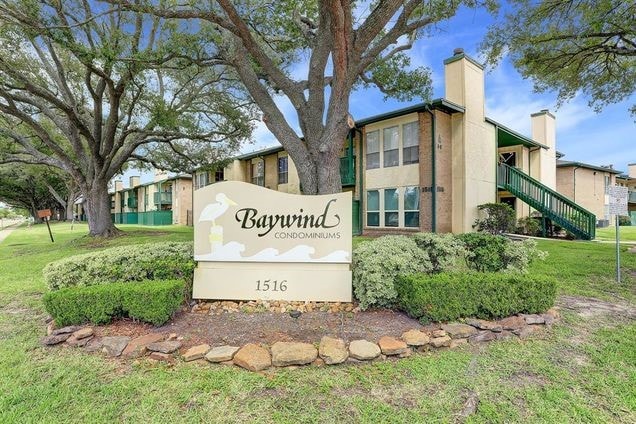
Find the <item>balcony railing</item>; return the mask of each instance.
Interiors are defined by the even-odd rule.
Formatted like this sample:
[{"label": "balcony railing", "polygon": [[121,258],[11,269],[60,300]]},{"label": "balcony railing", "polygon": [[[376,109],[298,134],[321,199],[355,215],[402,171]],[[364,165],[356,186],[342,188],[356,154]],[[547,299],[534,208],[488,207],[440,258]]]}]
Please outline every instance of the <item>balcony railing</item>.
[{"label": "balcony railing", "polygon": [[350,157],[352,158],[346,157],[340,157],[340,170],[341,182],[342,186],[350,186],[355,185],[355,156]]},{"label": "balcony railing", "polygon": [[154,199],[154,203],[155,205],[160,204],[172,204],[172,192],[157,192],[153,194]]}]

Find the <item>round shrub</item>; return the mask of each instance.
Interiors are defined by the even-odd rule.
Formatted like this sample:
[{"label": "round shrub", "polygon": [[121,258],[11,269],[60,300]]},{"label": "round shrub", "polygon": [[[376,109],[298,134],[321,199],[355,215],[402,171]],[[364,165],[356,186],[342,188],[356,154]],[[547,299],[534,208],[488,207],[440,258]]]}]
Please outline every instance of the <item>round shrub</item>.
[{"label": "round shrub", "polygon": [[191,280],[195,264],[193,258],[193,244],[189,242],[160,242],[116,247],[80,255],[73,256],[48,264],[43,271],[44,280],[49,289],[54,290],[70,287],[80,287],[120,282],[168,279],[174,279]]},{"label": "round shrub", "polygon": [[465,253],[463,243],[451,234],[421,233],[418,233],[412,236],[412,238],[420,249],[424,250],[428,254],[432,267],[431,272],[436,273],[447,271],[455,267],[457,262]]},{"label": "round shrub", "polygon": [[529,264],[536,259],[544,259],[548,254],[538,249],[536,241],[531,239],[522,241],[512,241],[502,236],[483,233],[466,233],[456,237],[463,242],[465,247],[465,256],[466,263],[469,269],[482,272],[516,271],[525,272]]},{"label": "round shrub", "polygon": [[420,249],[414,240],[405,236],[385,236],[360,244],[353,252],[353,287],[355,296],[360,303],[361,310],[371,307],[390,307],[394,306],[397,294],[394,284],[398,275],[425,272],[432,272],[432,265],[428,255],[424,250]]}]

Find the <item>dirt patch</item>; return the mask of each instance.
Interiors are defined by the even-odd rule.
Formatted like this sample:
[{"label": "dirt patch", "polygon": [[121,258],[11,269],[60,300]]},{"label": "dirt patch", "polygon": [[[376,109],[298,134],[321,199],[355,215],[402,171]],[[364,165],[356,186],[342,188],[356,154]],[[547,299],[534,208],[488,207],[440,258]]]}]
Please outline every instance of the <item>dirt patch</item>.
[{"label": "dirt patch", "polygon": [[607,315],[619,318],[636,319],[636,308],[629,304],[617,303],[612,303],[598,299],[572,296],[560,296],[557,301],[557,305],[563,309],[571,310],[575,312],[580,316],[584,318],[591,318],[603,315]]},{"label": "dirt patch", "polygon": [[523,387],[536,386],[541,387],[545,386],[549,382],[546,378],[537,374],[527,371],[521,371],[513,373],[509,378],[510,384],[516,387]]},{"label": "dirt patch", "polygon": [[348,342],[358,339],[365,339],[376,342],[383,336],[400,336],[404,332],[413,328],[431,331],[440,327],[436,325],[424,326],[402,313],[385,310],[350,313],[307,312],[295,319],[284,313],[261,312],[253,313],[226,313],[218,315],[210,315],[185,312],[179,313],[169,324],[156,328],[146,324],[123,320],[116,321],[109,325],[94,328],[97,336],[121,335],[135,337],[152,332],[175,333],[183,337],[184,347],[205,343],[215,346],[226,344],[240,346],[250,343],[262,343],[270,345],[278,341],[294,341],[316,343],[325,335],[340,337]]}]

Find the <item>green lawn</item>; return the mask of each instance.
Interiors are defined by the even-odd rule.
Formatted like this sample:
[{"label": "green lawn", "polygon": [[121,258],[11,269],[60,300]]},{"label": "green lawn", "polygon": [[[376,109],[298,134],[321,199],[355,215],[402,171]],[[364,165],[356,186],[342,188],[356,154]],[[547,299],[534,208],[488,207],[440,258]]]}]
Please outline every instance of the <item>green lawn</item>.
[{"label": "green lawn", "polygon": [[[636,422],[636,325],[625,316],[599,316],[585,318],[564,310],[564,319],[547,334],[524,342],[517,341],[497,342],[482,347],[422,354],[396,362],[383,362],[359,366],[284,369],[262,374],[246,372],[238,368],[187,363],[168,368],[147,363],[130,364],[109,360],[73,349],[43,349],[38,342],[44,331],[44,317],[40,299],[44,289],[40,270],[49,261],[90,250],[126,244],[163,240],[187,240],[192,238],[191,228],[122,226],[127,235],[107,242],[96,242],[84,236],[87,227],[78,225],[71,233],[68,224],[54,224],[55,244],[50,243],[45,227],[19,228],[0,245],[0,422],[220,422],[305,423],[358,422],[381,423],[456,422],[466,398],[474,394],[480,399],[477,411],[466,420],[472,423],[511,422]],[[541,241],[539,246],[551,253],[547,260],[532,267],[532,272],[558,277],[560,293],[591,296],[634,303],[635,255],[625,255],[625,280],[620,285],[612,282],[612,246],[597,243]]]},{"label": "green lawn", "polygon": [[[621,226],[619,230],[620,242],[632,242],[636,245],[636,226]],[[603,241],[615,241],[616,238],[615,227],[608,227],[604,228],[598,228],[596,231],[596,240]]]}]

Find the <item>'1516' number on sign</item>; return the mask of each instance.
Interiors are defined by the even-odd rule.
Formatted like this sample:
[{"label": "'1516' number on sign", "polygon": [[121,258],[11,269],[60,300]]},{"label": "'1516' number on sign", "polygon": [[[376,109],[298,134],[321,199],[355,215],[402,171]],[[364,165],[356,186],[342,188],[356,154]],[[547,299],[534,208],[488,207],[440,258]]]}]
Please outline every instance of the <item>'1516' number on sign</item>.
[{"label": "'1516' number on sign", "polygon": [[277,280],[266,279],[264,280],[257,280],[257,286],[256,290],[259,291],[283,291],[283,292],[287,290],[287,280],[281,280],[280,282]]}]

